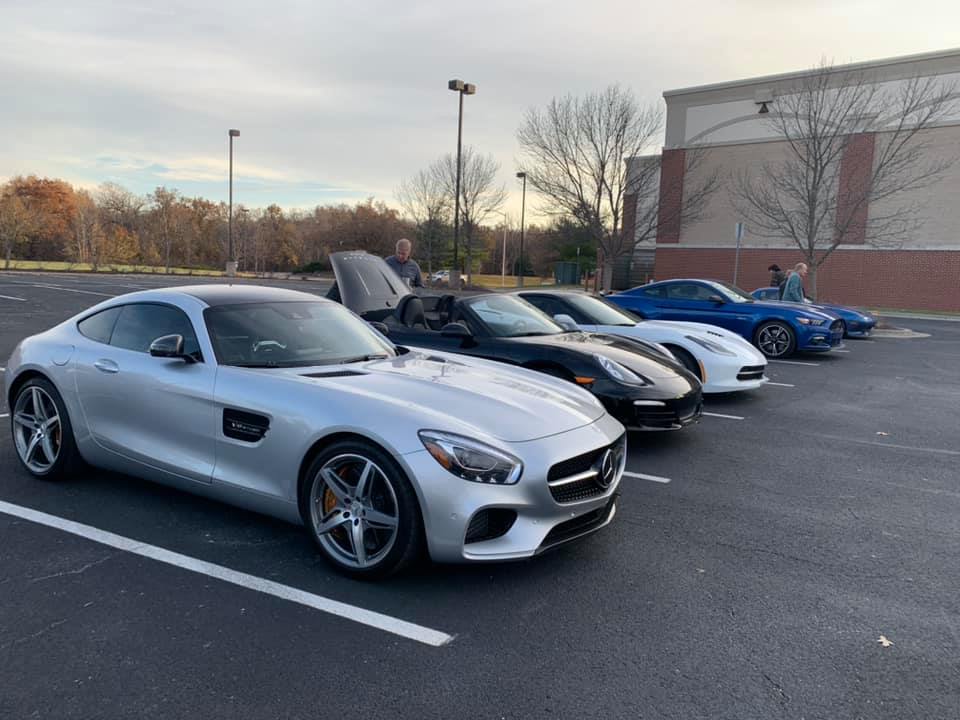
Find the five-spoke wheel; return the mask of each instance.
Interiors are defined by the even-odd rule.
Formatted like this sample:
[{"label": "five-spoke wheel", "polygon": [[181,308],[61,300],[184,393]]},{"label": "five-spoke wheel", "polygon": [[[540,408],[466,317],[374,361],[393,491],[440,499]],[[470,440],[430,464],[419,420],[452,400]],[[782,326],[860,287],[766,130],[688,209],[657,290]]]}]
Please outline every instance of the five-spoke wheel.
[{"label": "five-spoke wheel", "polygon": [[50,479],[60,479],[69,473],[78,457],[70,423],[64,404],[55,387],[47,379],[36,377],[26,382],[16,393],[11,416],[11,424],[14,443],[19,459],[29,472],[35,476]]},{"label": "five-spoke wheel", "polygon": [[790,355],[795,350],[796,344],[794,333],[790,327],[778,321],[771,321],[759,326],[756,335],[756,344],[763,354],[770,358],[778,358]]}]

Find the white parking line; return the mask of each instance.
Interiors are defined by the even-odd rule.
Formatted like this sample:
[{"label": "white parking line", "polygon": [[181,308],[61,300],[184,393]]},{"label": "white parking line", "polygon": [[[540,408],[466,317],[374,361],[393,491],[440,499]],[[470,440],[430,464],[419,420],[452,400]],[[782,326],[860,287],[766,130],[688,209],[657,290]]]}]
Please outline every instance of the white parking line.
[{"label": "white parking line", "polygon": [[629,477],[665,484],[670,483],[672,479],[628,471],[624,471],[622,475]]},{"label": "white parking line", "polygon": [[708,412],[701,413],[705,416],[720,418],[735,420],[743,420],[746,418],[739,416],[724,414]]},{"label": "white parking line", "polygon": [[782,383],[770,381],[765,384],[772,386],[789,388],[793,388],[797,387],[794,384]]},{"label": "white parking line", "polygon": [[835,353],[839,353],[843,354],[850,353],[850,350],[840,349],[838,350],[834,350],[831,352]]},{"label": "white parking line", "polygon": [[444,646],[453,640],[454,636],[396,618],[320,596],[266,579],[244,573],[112,533],[28,508],[0,501],[0,512],[53,528],[115,548],[217,579],[255,591],[293,602],[434,647]]},{"label": "white parking line", "polygon": [[18,297],[12,296],[0,295],[0,299],[4,299],[11,300],[26,302],[26,299]]},{"label": "white parking line", "polygon": [[106,297],[115,297],[117,294],[108,294],[85,290],[74,289],[55,285],[39,284],[34,283],[32,287],[51,289],[55,289],[68,292],[101,296]]},{"label": "white parking line", "polygon": [[0,418],[4,418],[9,417],[9,414],[7,413],[0,413]]},{"label": "white parking line", "polygon": [[795,365],[804,366],[808,366],[815,367],[820,365],[820,363],[809,362],[795,361],[773,360],[768,361],[774,363]]}]

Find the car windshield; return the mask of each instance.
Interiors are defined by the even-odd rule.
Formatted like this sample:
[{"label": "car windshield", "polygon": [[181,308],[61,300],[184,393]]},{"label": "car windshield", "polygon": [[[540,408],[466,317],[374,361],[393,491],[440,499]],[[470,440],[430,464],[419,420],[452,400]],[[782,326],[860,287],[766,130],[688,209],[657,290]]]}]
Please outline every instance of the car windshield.
[{"label": "car windshield", "polygon": [[608,301],[585,295],[569,295],[564,298],[588,318],[591,324],[618,326],[633,326],[637,324],[637,320]]},{"label": "car windshield", "polygon": [[487,295],[459,301],[471,308],[494,337],[516,337],[559,334],[565,331],[545,314],[522,299],[501,295]]},{"label": "car windshield", "polygon": [[219,364],[243,367],[299,367],[347,363],[397,355],[394,346],[365,323],[341,305],[330,302],[304,302],[257,303],[213,307],[204,311],[205,321]]},{"label": "car windshield", "polygon": [[707,281],[707,284],[718,291],[724,298],[733,303],[751,303],[755,301],[753,297],[741,289],[729,283],[714,281]]}]

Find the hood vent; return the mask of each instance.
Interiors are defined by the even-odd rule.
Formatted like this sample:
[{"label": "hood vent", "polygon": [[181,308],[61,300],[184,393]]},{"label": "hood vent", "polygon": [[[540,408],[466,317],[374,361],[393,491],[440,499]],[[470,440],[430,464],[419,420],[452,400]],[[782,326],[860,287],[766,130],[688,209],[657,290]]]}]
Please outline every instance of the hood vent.
[{"label": "hood vent", "polygon": [[345,377],[366,375],[367,373],[360,372],[349,370],[335,370],[328,372],[308,373],[301,375],[305,377],[318,378],[326,378]]}]

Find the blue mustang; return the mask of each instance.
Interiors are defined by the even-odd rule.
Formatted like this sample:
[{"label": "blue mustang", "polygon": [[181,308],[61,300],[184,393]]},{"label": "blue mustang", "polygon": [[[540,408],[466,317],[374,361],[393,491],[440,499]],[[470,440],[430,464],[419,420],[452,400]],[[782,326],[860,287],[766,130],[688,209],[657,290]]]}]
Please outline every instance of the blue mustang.
[{"label": "blue mustang", "polygon": [[755,345],[769,358],[783,358],[797,351],[829,351],[842,343],[843,323],[837,315],[827,310],[789,303],[759,302],[739,288],[722,282],[696,279],[677,279],[648,284],[607,296],[609,301],[644,318],[656,320],[690,321],[717,325],[737,333]]},{"label": "blue mustang", "polygon": [[[845,306],[816,302],[807,300],[805,304],[816,309],[825,309],[839,316],[844,325],[844,337],[848,338],[867,337],[877,324],[877,318],[868,312]],[[766,301],[779,301],[779,289],[775,286],[755,289],[751,295],[756,299]]]}]

